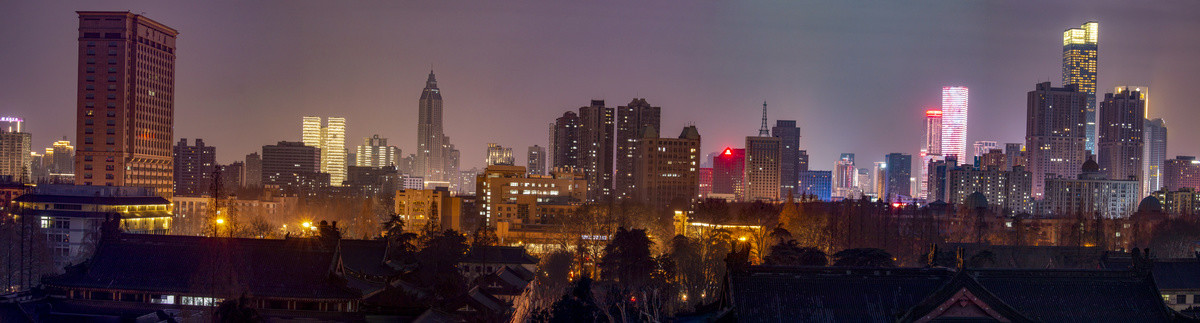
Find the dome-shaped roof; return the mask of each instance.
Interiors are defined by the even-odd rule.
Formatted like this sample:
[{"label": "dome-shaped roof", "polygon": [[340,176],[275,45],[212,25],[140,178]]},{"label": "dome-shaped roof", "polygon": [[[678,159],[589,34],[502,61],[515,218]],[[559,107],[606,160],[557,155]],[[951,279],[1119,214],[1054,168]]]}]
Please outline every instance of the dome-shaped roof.
[{"label": "dome-shaped roof", "polygon": [[1163,210],[1162,206],[1160,202],[1156,197],[1152,196],[1146,196],[1140,203],[1138,207],[1138,213],[1157,212],[1162,212]]},{"label": "dome-shaped roof", "polygon": [[972,209],[981,208],[988,208],[988,202],[986,196],[980,192],[976,191],[968,196],[965,201],[966,205],[965,206]]},{"label": "dome-shaped roof", "polygon": [[1093,160],[1092,159],[1088,159],[1082,166],[1082,172],[1085,173],[1098,173],[1100,170],[1099,165]]}]

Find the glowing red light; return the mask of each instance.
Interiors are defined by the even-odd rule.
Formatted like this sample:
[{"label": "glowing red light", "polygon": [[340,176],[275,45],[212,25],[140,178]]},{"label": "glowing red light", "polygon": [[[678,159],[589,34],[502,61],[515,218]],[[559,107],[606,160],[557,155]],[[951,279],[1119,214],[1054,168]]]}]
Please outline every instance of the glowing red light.
[{"label": "glowing red light", "polygon": [[927,110],[926,112],[926,116],[929,117],[941,117],[943,113],[941,110]]},{"label": "glowing red light", "polygon": [[892,206],[896,208],[898,208],[904,205],[902,204],[904,203],[893,203]]},{"label": "glowing red light", "polygon": [[727,148],[724,152],[723,154],[727,156],[732,155],[732,152],[730,148]]}]

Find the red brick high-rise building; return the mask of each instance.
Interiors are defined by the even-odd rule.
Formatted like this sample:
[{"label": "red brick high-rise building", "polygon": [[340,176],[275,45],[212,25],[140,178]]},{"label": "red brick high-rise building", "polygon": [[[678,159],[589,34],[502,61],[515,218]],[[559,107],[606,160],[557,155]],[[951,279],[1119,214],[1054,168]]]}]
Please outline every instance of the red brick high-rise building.
[{"label": "red brick high-rise building", "polygon": [[146,17],[128,12],[96,11],[80,11],[78,68],[76,185],[127,186],[152,187],[157,194],[170,198],[173,193],[173,121],[176,30]]}]

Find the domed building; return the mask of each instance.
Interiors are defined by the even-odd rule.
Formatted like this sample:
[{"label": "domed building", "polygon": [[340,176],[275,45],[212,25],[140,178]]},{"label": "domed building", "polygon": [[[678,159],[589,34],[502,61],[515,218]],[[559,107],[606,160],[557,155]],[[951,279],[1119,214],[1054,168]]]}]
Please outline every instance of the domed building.
[{"label": "domed building", "polygon": [[1045,181],[1045,192],[1043,206],[1040,211],[1043,215],[1051,217],[1072,217],[1080,215],[1088,216],[1097,213],[1106,218],[1124,218],[1129,216],[1137,210],[1140,193],[1140,183],[1136,180],[1117,180],[1109,179],[1100,172],[1099,165],[1093,160],[1089,159],[1081,165],[1081,171],[1075,179],[1060,177],[1047,177]]}]

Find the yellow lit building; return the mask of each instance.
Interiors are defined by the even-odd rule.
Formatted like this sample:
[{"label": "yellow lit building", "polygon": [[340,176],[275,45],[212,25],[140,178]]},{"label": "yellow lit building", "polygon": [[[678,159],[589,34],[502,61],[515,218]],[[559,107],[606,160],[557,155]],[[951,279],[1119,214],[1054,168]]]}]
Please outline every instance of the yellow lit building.
[{"label": "yellow lit building", "polygon": [[1098,22],[1090,21],[1077,28],[1066,29],[1063,33],[1063,85],[1073,84],[1078,86],[1078,90],[1088,94],[1088,98],[1086,122],[1086,130],[1087,136],[1086,149],[1096,152],[1096,106],[1098,35]]},{"label": "yellow lit building", "polygon": [[488,223],[494,225],[498,222],[527,223],[542,223],[557,212],[566,212],[564,208],[584,201],[587,195],[587,182],[582,174],[558,171],[551,172],[551,175],[528,175],[524,166],[493,165],[488,167],[477,177],[476,196],[479,212]]},{"label": "yellow lit building", "polygon": [[168,200],[158,195],[151,188],[133,187],[58,185],[45,185],[36,187],[32,192],[14,199],[16,214],[39,221],[57,265],[72,264],[83,258],[99,239],[101,224],[112,215],[120,215],[120,226],[123,232],[142,234],[167,234],[171,228],[173,218]]},{"label": "yellow lit building", "polygon": [[321,117],[303,117],[302,126],[302,142],[307,146],[320,148],[320,161],[319,172],[330,174],[330,186],[341,186],[346,179],[346,139],[345,135],[346,127],[345,118],[337,117],[330,117],[326,119],[326,123],[323,128]]},{"label": "yellow lit building", "polygon": [[396,191],[395,202],[395,211],[404,222],[404,230],[411,232],[420,230],[425,227],[429,220],[437,217],[437,227],[441,230],[449,229],[461,231],[462,198],[452,196],[448,190],[444,188],[437,189],[405,190]]}]

